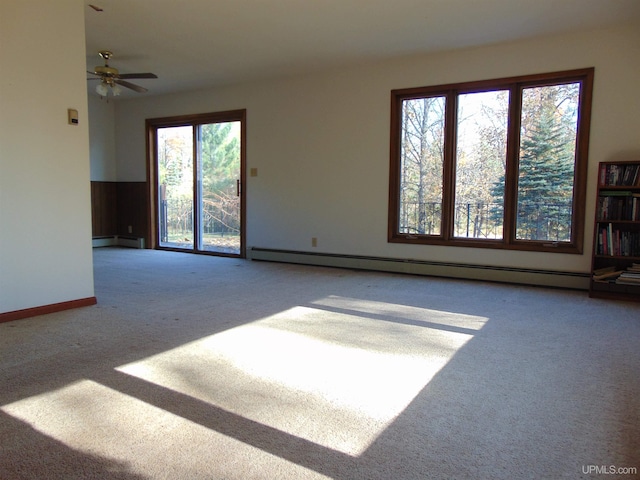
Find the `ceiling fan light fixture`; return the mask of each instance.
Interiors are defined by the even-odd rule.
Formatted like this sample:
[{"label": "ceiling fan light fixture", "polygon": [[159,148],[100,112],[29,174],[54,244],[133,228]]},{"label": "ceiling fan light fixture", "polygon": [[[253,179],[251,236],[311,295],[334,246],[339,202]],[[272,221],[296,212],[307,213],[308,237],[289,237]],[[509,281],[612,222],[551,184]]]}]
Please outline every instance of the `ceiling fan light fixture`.
[{"label": "ceiling fan light fixture", "polygon": [[108,92],[108,90],[107,86],[105,82],[100,82],[96,87],[96,91],[99,95],[103,97],[107,96]]},{"label": "ceiling fan light fixture", "polygon": [[118,85],[114,83],[111,87],[112,89],[112,94],[115,96],[119,96],[122,90],[121,89]]}]

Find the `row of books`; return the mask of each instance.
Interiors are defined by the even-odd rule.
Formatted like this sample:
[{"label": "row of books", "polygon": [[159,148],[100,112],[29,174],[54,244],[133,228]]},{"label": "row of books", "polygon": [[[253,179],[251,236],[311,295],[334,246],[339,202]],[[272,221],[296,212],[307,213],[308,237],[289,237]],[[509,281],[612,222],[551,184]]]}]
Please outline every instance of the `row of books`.
[{"label": "row of books", "polygon": [[597,218],[601,220],[617,220],[640,221],[640,193],[636,193],[629,191],[601,191],[598,199]]},{"label": "row of books", "polygon": [[616,279],[616,283],[620,284],[635,285],[640,286],[640,264],[636,264],[639,266],[635,269],[631,267],[625,271],[622,272]]},{"label": "row of books", "polygon": [[600,185],[621,186],[640,186],[640,164],[620,165],[622,164],[602,164],[600,168],[599,177]]},{"label": "row of books", "polygon": [[640,231],[621,230],[613,227],[611,223],[606,224],[601,224],[598,231],[597,250],[597,255],[640,257]]},{"label": "row of books", "polygon": [[640,263],[635,263],[623,270],[618,270],[613,266],[606,267],[593,271],[593,280],[599,282],[603,282],[627,285],[635,285],[640,286]]}]

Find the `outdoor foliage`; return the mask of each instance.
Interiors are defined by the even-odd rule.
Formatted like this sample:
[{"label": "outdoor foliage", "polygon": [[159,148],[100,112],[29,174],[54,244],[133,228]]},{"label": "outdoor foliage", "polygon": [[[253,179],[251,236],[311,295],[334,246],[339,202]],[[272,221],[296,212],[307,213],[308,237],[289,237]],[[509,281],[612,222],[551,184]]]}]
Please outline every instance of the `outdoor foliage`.
[{"label": "outdoor foliage", "polygon": [[[523,89],[518,168],[516,239],[568,241],[571,235],[571,209],[573,193],[579,83],[564,84]],[[502,238],[503,232],[508,117],[510,97],[508,89],[458,95],[455,159],[454,237]],[[440,234],[443,196],[444,139],[446,96],[404,99],[402,109],[401,166],[399,232],[409,234]]]},{"label": "outdoor foliage", "polygon": [[445,97],[431,97],[404,101],[402,147],[401,210],[400,215],[401,233],[418,233],[439,234],[441,226],[440,218],[442,199],[442,175],[444,152],[444,131]]},{"label": "outdoor foliage", "polygon": [[240,151],[239,132],[233,128],[238,126],[237,123],[226,122],[222,123],[207,124],[200,127],[200,137],[202,192],[203,227],[207,233],[233,233],[238,234],[240,230],[239,200],[236,183],[239,169]]},{"label": "outdoor foliage", "polygon": [[523,94],[524,110],[527,114],[522,123],[520,149],[520,163],[518,185],[518,208],[516,237],[522,239],[569,241],[571,234],[571,204],[573,195],[578,88],[577,84],[526,89]]},{"label": "outdoor foliage", "polygon": [[[223,122],[196,126],[197,149],[198,155],[196,182],[200,200],[200,223],[203,236],[208,234],[225,235],[238,235],[240,230],[239,219],[239,211],[240,205],[236,190],[236,182],[239,168],[240,154],[239,132],[237,122]],[[194,223],[194,191],[193,126],[158,128],[158,166],[161,210],[160,215],[161,241],[166,242],[192,242]]]}]

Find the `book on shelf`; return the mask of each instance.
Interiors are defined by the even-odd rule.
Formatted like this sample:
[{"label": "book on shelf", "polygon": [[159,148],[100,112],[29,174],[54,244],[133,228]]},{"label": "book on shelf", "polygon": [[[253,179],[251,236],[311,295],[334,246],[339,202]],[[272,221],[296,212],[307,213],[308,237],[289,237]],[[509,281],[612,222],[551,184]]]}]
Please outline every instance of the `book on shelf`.
[{"label": "book on shelf", "polygon": [[594,269],[593,273],[594,277],[596,275],[601,275],[607,273],[609,273],[615,271],[616,267],[614,266],[606,266],[608,267],[597,268],[599,269]]},{"label": "book on shelf", "polygon": [[640,220],[640,193],[634,193],[630,191],[621,191],[611,195],[609,191],[601,191],[598,201],[597,208],[597,218],[602,221],[616,220],[635,221]]},{"label": "book on shelf", "polygon": [[601,223],[597,235],[596,253],[599,255],[612,256],[640,257],[640,231],[632,231],[621,228],[614,227],[612,223]]},{"label": "book on shelf", "polygon": [[599,179],[600,185],[617,186],[640,186],[640,165],[636,164],[627,165],[621,164],[601,164]]},{"label": "book on shelf", "polygon": [[600,282],[623,283],[640,284],[640,263],[633,263],[625,269],[612,265],[595,269],[593,270],[592,275],[593,281]]},{"label": "book on shelf", "polygon": [[620,276],[616,278],[615,282],[616,284],[635,285],[640,286],[640,278],[636,278],[620,275]]},{"label": "book on shelf", "polygon": [[634,263],[621,272],[619,274],[615,279],[615,284],[634,285],[640,286],[640,265],[635,263]]},{"label": "book on shelf", "polygon": [[616,272],[612,272],[598,276],[593,276],[593,281],[598,282],[602,282],[606,283],[611,282],[616,282],[622,272],[623,271],[614,271]]},{"label": "book on shelf", "polygon": [[596,276],[595,271],[593,277],[592,275],[593,281],[599,282],[603,282],[616,281],[617,279],[623,272],[622,270],[615,270],[597,275]]}]

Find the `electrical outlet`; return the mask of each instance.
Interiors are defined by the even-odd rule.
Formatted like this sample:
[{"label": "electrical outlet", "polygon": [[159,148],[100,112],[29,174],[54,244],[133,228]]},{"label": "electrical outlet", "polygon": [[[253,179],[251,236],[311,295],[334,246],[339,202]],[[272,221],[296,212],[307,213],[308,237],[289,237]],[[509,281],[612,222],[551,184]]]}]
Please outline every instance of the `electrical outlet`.
[{"label": "electrical outlet", "polygon": [[128,227],[128,233],[131,234],[132,232],[132,227],[130,224]]},{"label": "electrical outlet", "polygon": [[311,242],[311,246],[313,247],[317,247],[317,239],[316,237],[312,237]]}]

